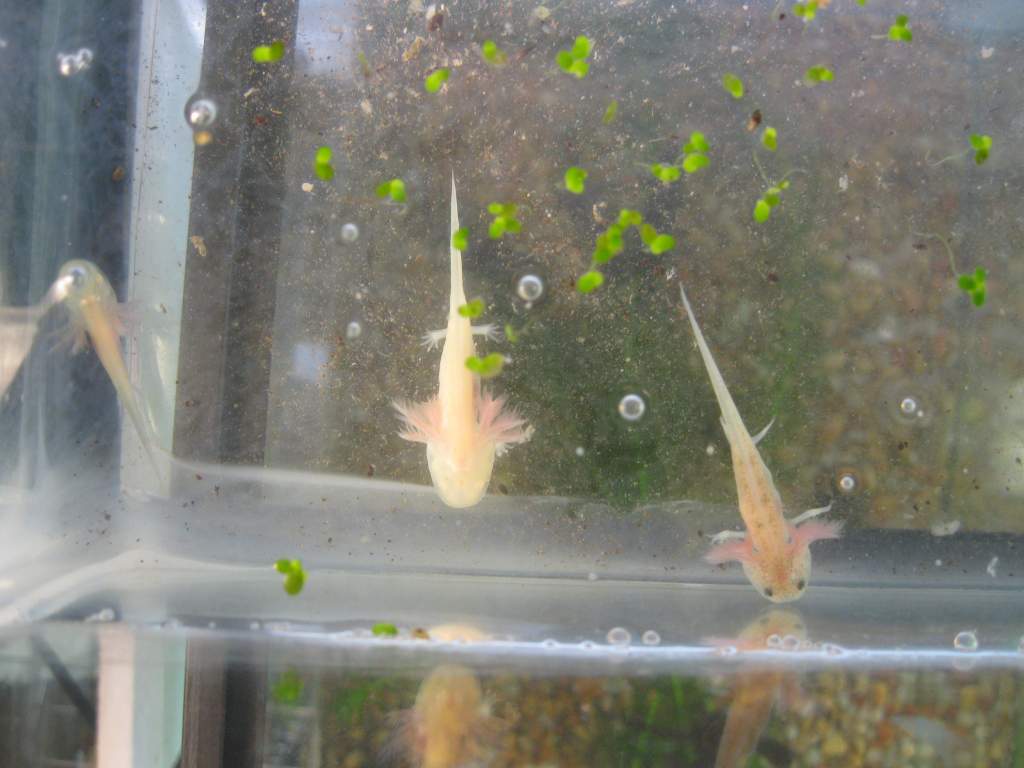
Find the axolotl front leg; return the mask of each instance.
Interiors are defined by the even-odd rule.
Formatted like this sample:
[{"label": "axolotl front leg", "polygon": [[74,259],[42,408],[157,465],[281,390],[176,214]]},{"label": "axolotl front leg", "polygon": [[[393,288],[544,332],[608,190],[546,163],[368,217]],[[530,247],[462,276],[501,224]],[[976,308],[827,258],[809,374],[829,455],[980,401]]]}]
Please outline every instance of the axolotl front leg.
[{"label": "axolotl front leg", "polygon": [[[422,344],[429,349],[437,348],[447,336],[448,330],[444,329],[428,331],[422,338]],[[496,341],[499,337],[497,327],[494,323],[471,327],[472,335],[481,336],[489,340]]]}]

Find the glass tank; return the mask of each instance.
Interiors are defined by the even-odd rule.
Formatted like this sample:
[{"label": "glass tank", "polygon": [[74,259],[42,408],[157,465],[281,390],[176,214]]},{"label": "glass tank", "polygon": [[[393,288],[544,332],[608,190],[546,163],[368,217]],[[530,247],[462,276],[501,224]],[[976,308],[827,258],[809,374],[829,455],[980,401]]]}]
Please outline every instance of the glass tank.
[{"label": "glass tank", "polygon": [[566,766],[1024,766],[1024,360],[1020,193],[1024,178],[1024,5],[1010,0],[611,1],[357,0],[44,0],[0,5],[0,175],[0,714],[0,752],[21,766]]}]

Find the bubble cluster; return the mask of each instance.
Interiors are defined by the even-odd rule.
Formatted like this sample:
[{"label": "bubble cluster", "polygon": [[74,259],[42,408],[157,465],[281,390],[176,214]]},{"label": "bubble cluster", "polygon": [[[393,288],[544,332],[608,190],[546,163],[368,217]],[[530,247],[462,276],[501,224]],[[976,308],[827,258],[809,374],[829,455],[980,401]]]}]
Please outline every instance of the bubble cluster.
[{"label": "bubble cluster", "polygon": [[618,411],[622,418],[628,421],[634,422],[639,420],[643,416],[646,409],[646,403],[640,395],[630,393],[624,396],[620,401],[618,405]]},{"label": "bubble cluster", "polygon": [[611,645],[619,647],[624,647],[629,645],[631,641],[631,635],[629,631],[621,627],[614,627],[607,633],[606,640]]},{"label": "bubble cluster", "polygon": [[344,242],[349,243],[355,242],[359,236],[359,230],[357,224],[349,222],[343,225],[341,229],[341,238]]},{"label": "bubble cluster", "polygon": [[641,637],[641,642],[645,645],[652,646],[659,645],[661,641],[660,635],[655,630],[646,630]]},{"label": "bubble cluster", "polygon": [[847,494],[852,493],[856,490],[857,484],[855,476],[850,473],[843,473],[838,479],[837,484],[840,491]]},{"label": "bubble cluster", "polygon": [[772,648],[782,648],[783,638],[779,634],[773,633],[766,638],[765,643],[767,647]]},{"label": "bubble cluster", "polygon": [[364,329],[358,321],[350,321],[346,328],[346,338],[349,340],[353,340],[359,337]]},{"label": "bubble cluster", "polygon": [[87,70],[92,64],[94,57],[92,50],[88,48],[81,48],[77,52],[71,53],[58,53],[57,58],[58,72],[65,77],[69,77],[77,74],[82,71]]},{"label": "bubble cluster", "polygon": [[536,301],[543,295],[544,287],[543,281],[539,276],[532,274],[527,274],[520,278],[517,285],[517,294],[524,302],[531,303]]},{"label": "bubble cluster", "polygon": [[800,639],[793,635],[787,635],[783,637],[780,645],[783,650],[790,651],[795,651],[800,648],[801,644]]},{"label": "bubble cluster", "polygon": [[954,638],[953,645],[956,650],[966,652],[972,652],[977,650],[979,646],[979,642],[975,630],[966,630],[958,633]]}]

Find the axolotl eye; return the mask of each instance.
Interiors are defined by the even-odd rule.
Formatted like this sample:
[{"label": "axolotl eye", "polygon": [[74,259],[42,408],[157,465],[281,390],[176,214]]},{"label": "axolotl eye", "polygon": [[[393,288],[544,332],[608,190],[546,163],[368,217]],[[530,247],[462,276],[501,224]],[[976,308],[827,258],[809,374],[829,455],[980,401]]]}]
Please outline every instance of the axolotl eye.
[{"label": "axolotl eye", "polygon": [[85,284],[87,277],[87,273],[84,268],[75,266],[68,270],[68,276],[72,279],[72,284],[76,287],[81,287]]},{"label": "axolotl eye", "polygon": [[798,591],[803,591],[806,586],[806,582],[804,579],[800,579],[796,584],[796,587]]},{"label": "axolotl eye", "polygon": [[772,588],[771,587],[767,587],[765,588],[764,589],[764,593],[766,597],[770,598],[772,597],[774,593]]}]

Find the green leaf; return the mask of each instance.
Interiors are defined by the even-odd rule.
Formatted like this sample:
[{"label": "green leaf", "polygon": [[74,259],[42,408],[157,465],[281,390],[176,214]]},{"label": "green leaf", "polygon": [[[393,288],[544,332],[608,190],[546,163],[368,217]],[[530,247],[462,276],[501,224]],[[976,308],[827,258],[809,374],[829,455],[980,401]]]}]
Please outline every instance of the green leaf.
[{"label": "green leaf", "polygon": [[658,234],[651,242],[649,245],[652,254],[659,255],[675,247],[675,238],[666,234]]},{"label": "green leaf", "polygon": [[658,234],[655,228],[649,224],[644,223],[641,228],[640,231],[641,240],[645,245],[650,246],[657,236]]},{"label": "green leaf", "polygon": [[315,163],[317,165],[330,164],[332,157],[332,149],[328,146],[322,146],[316,150]]},{"label": "green leaf", "polygon": [[518,342],[519,338],[519,334],[511,324],[505,324],[504,329],[504,334],[506,338],[510,343],[514,344]]},{"label": "green leaf", "polygon": [[575,194],[583,194],[585,186],[584,183],[588,175],[586,170],[572,165],[565,173],[565,185],[568,190]]},{"label": "green leaf", "polygon": [[971,297],[973,302],[976,307],[980,307],[984,305],[986,300],[986,292],[984,288],[979,288],[972,291]]},{"label": "green leaf", "polygon": [[479,317],[483,314],[484,308],[484,302],[480,299],[474,299],[466,304],[459,306],[457,310],[458,314],[462,317],[471,319]]},{"label": "green leaf", "polygon": [[682,150],[685,153],[704,153],[708,152],[710,147],[703,132],[695,131],[691,135],[689,140]]},{"label": "green leaf", "polygon": [[462,227],[455,232],[452,237],[452,246],[457,250],[462,251],[466,250],[468,243],[468,228]]},{"label": "green leaf", "polygon": [[617,114],[618,108],[618,101],[613,99],[609,104],[606,109],[602,120],[603,124],[607,125],[613,122]]},{"label": "green leaf", "polygon": [[488,212],[495,216],[503,214],[505,210],[504,205],[497,202],[493,202],[488,205]]},{"label": "green leaf", "polygon": [[283,57],[285,50],[283,41],[275,41],[269,45],[264,45],[256,46],[252,51],[252,60],[257,63],[271,63],[279,61]]},{"label": "green leaf", "polygon": [[738,99],[742,98],[744,94],[744,87],[740,78],[734,74],[730,73],[726,73],[723,77],[722,83],[725,90],[731,94],[733,98]]},{"label": "green leaf", "polygon": [[390,191],[389,193],[392,200],[399,203],[404,203],[406,200],[406,193],[404,181],[396,178],[390,182]]},{"label": "green leaf", "polygon": [[593,41],[586,37],[586,36],[577,36],[570,54],[576,59],[582,59],[589,56],[593,48]]},{"label": "green leaf", "polygon": [[709,164],[709,160],[706,155],[698,153],[686,155],[683,164],[683,170],[687,173],[693,173]]},{"label": "green leaf", "polygon": [[498,239],[502,237],[507,230],[505,217],[501,216],[493,220],[489,227],[489,237],[492,239]]},{"label": "green leaf", "polygon": [[516,219],[506,217],[505,226],[507,231],[514,234],[518,234],[521,230],[521,226],[520,222]]},{"label": "green leaf", "polygon": [[334,176],[334,168],[329,164],[317,164],[315,167],[315,172],[318,178],[324,181],[330,181]]},{"label": "green leaf", "polygon": [[986,148],[981,150],[977,150],[975,154],[975,161],[977,165],[981,165],[985,163],[989,156],[989,152]]},{"label": "green leaf", "polygon": [[285,559],[280,559],[275,562],[274,566],[277,571],[282,574],[286,574],[291,572],[292,568],[292,561]]},{"label": "green leaf", "polygon": [[570,51],[563,50],[558,52],[556,59],[558,65],[564,72],[569,72],[575,60]]},{"label": "green leaf", "polygon": [[623,229],[616,224],[611,224],[604,236],[609,247],[612,251],[616,255],[622,251],[624,247],[623,234]]},{"label": "green leaf", "polygon": [[584,78],[588,73],[589,69],[589,65],[587,62],[578,59],[573,62],[568,71],[579,79]]},{"label": "green leaf", "polygon": [[771,206],[763,199],[759,199],[755,206],[753,214],[755,221],[762,223],[769,219],[771,212]]},{"label": "green leaf", "polygon": [[776,129],[770,126],[766,126],[762,136],[762,144],[769,150],[774,152],[777,148],[777,133]]},{"label": "green leaf", "polygon": [[976,150],[989,150],[992,146],[992,139],[989,135],[971,134],[969,140],[972,147]]},{"label": "green leaf", "polygon": [[579,277],[576,284],[577,290],[581,293],[587,294],[595,290],[604,283],[604,278],[602,273],[596,270],[590,270]]},{"label": "green leaf", "polygon": [[895,23],[896,26],[905,27],[909,20],[908,16],[902,14],[898,15]]},{"label": "green leaf", "polygon": [[982,285],[984,285],[987,277],[987,273],[985,269],[979,266],[976,269],[974,274],[976,281]]},{"label": "green leaf", "polygon": [[466,359],[465,364],[466,368],[483,378],[491,378],[498,375],[502,370],[504,363],[504,357],[499,353],[492,353],[482,358],[475,356],[471,356]]},{"label": "green leaf", "polygon": [[825,82],[831,82],[834,78],[834,73],[828,68],[822,65],[809,67],[805,74],[805,80],[811,84]]},{"label": "green leaf", "polygon": [[284,583],[284,589],[287,594],[293,596],[299,594],[303,588],[306,577],[305,573],[301,569],[293,570],[285,576]]},{"label": "green leaf", "polygon": [[973,290],[975,287],[975,280],[973,276],[967,274],[958,276],[958,285],[960,289],[968,292]]},{"label": "green leaf", "polygon": [[397,627],[393,623],[385,622],[381,622],[373,625],[372,630],[372,634],[375,636],[393,637],[398,635]]},{"label": "green leaf", "polygon": [[781,191],[783,191],[777,187],[770,187],[765,193],[762,199],[771,207],[775,206],[779,203]]},{"label": "green leaf", "polygon": [[808,2],[795,4],[792,9],[795,16],[802,17],[806,23],[814,19],[818,8],[817,0],[808,0]]},{"label": "green leaf", "polygon": [[302,679],[293,670],[289,670],[281,675],[275,683],[272,689],[272,695],[275,703],[283,705],[288,705],[296,703],[299,699],[302,693],[304,686]]},{"label": "green leaf", "polygon": [[913,37],[911,30],[904,26],[898,25],[894,25],[889,29],[888,36],[890,40],[895,41],[911,42]]},{"label": "green leaf", "polygon": [[436,70],[425,78],[424,84],[425,90],[429,93],[436,93],[449,78],[450,72],[448,68],[441,68]]},{"label": "green leaf", "polygon": [[679,167],[672,165],[664,165],[659,163],[653,164],[650,168],[652,174],[665,184],[678,180],[681,174]]},{"label": "green leaf", "polygon": [[781,190],[785,190],[789,188],[790,184],[791,183],[787,180],[783,180],[778,184],[778,188]]},{"label": "green leaf", "polygon": [[481,56],[489,63],[496,66],[500,66],[506,63],[507,59],[507,55],[497,45],[493,40],[485,40],[481,47]]},{"label": "green leaf", "polygon": [[857,0],[857,2],[861,7],[866,6],[867,2],[867,0]]},{"label": "green leaf", "polygon": [[643,218],[640,212],[638,211],[627,209],[621,209],[617,222],[619,226],[625,228],[631,226],[640,226],[643,222]]}]

